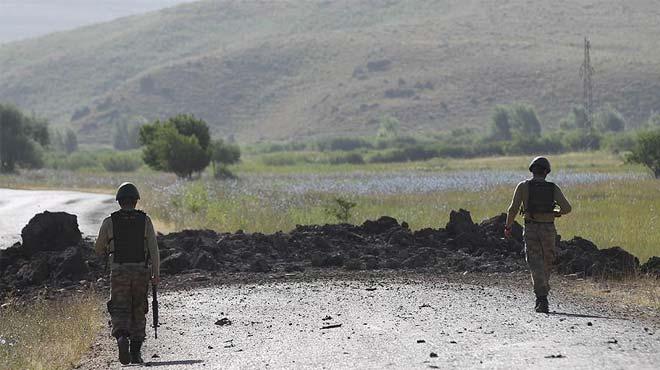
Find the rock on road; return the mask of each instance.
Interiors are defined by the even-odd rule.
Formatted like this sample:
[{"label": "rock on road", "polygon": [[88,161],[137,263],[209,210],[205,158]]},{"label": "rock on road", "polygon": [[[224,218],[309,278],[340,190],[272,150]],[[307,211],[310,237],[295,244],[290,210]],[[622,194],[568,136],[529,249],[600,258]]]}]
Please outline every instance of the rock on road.
[{"label": "rock on road", "polygon": [[62,211],[77,215],[79,227],[84,235],[96,235],[101,222],[108,215],[117,207],[114,201],[114,197],[110,195],[68,191],[48,191],[26,190],[0,189],[0,249],[6,248],[21,240],[20,234],[22,229],[34,215],[47,210],[53,212]]},{"label": "rock on road", "polygon": [[[265,369],[324,368],[328,369],[435,368],[491,368],[512,369],[544,368],[653,369],[660,361],[660,336],[656,333],[658,320],[636,318],[634,314],[617,314],[602,306],[567,297],[551,299],[553,314],[535,314],[531,309],[534,302],[526,276],[520,275],[517,281],[480,283],[459,282],[427,275],[397,277],[363,274],[361,278],[278,280],[257,284],[239,283],[193,289],[165,291],[159,296],[162,325],[159,329],[159,338],[154,341],[152,328],[148,328],[143,357],[153,366],[165,366],[169,369]],[[105,331],[81,367],[85,369],[121,368],[115,357],[116,345]],[[501,278],[482,276],[482,281]]]}]

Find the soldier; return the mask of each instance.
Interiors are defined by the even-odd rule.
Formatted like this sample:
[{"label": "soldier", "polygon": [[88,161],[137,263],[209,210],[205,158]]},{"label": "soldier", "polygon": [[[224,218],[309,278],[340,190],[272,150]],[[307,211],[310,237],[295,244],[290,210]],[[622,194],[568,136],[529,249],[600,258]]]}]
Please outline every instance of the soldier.
[{"label": "soldier", "polygon": [[549,276],[555,255],[556,241],[556,231],[554,223],[555,218],[570,212],[571,206],[558,186],[544,179],[551,171],[550,163],[546,157],[535,157],[528,168],[534,174],[532,178],[519,183],[516,187],[512,201],[509,207],[504,233],[507,238],[511,238],[511,227],[519,210],[524,217],[524,236],[526,259],[530,270],[536,298],[535,312],[549,313],[548,293],[550,289],[549,284]]},{"label": "soldier", "polygon": [[[144,212],[134,209],[140,197],[138,190],[134,184],[125,182],[117,190],[116,199],[121,209],[113,213],[103,221],[95,246],[96,253],[100,255],[111,255],[111,296],[107,306],[111,317],[112,335],[117,341],[120,362],[125,365],[130,363],[139,364],[144,362],[141,356],[141,347],[146,335],[145,330],[146,320],[145,316],[148,310],[147,297],[149,279],[154,286],[159,283],[159,252],[152,220]],[[147,265],[150,258],[151,268]]]}]

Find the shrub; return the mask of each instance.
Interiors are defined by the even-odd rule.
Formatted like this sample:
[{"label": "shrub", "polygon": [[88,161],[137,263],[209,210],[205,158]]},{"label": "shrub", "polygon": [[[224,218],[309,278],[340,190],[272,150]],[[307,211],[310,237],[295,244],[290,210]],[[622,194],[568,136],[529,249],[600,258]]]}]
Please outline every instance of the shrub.
[{"label": "shrub", "polygon": [[320,151],[350,151],[363,148],[368,149],[374,146],[366,140],[362,138],[338,137],[339,138],[334,138],[322,140],[318,141],[316,145]]},{"label": "shrub", "polygon": [[655,130],[639,132],[635,145],[631,154],[628,158],[629,161],[642,164],[651,170],[656,178],[660,178],[660,129]]},{"label": "shrub", "polygon": [[334,217],[339,221],[345,223],[349,221],[351,217],[351,212],[353,208],[357,206],[357,204],[346,199],[338,197],[333,199],[331,203],[324,208],[324,212],[329,215]]},{"label": "shrub", "polygon": [[328,159],[328,163],[333,165],[344,164],[363,164],[365,163],[364,159],[361,154],[353,152],[349,153],[342,153],[331,155]]},{"label": "shrub", "polygon": [[604,131],[619,132],[623,131],[625,128],[625,121],[621,113],[611,106],[609,104],[603,111],[598,114],[597,119],[598,127]]},{"label": "shrub", "polygon": [[570,150],[577,151],[583,151],[595,149],[598,149],[600,146],[601,137],[595,133],[591,133],[585,130],[576,129],[565,133],[563,138],[563,142],[565,147]]},{"label": "shrub", "polygon": [[109,172],[131,172],[136,170],[142,165],[142,161],[134,156],[135,155],[117,153],[117,154],[110,155],[102,158],[101,162],[104,169]]}]

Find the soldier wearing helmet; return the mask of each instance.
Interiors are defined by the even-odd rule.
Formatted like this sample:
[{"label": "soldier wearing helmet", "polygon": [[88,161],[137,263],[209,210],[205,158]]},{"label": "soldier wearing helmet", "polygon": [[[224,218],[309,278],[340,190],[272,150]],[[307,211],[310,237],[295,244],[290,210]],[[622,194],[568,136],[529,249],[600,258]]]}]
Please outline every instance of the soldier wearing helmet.
[{"label": "soldier wearing helmet", "polygon": [[504,233],[507,238],[511,237],[511,227],[518,211],[524,216],[524,236],[526,258],[531,274],[536,299],[535,312],[549,313],[549,307],[547,296],[550,289],[549,284],[549,276],[555,255],[556,241],[556,231],[554,223],[555,218],[570,212],[571,206],[559,187],[553,183],[546,181],[546,177],[551,171],[550,161],[544,157],[535,157],[528,168],[533,175],[531,179],[520,182],[516,188],[508,212]]},{"label": "soldier wearing helmet", "polygon": [[145,337],[146,315],[148,309],[147,296],[149,281],[156,286],[159,281],[159,254],[154,227],[149,217],[143,212],[135,208],[140,197],[137,187],[133,183],[125,182],[117,190],[116,199],[121,209],[113,213],[103,221],[94,247],[98,255],[111,255],[111,298],[107,305],[111,317],[112,334],[117,340],[120,362],[125,365],[131,363],[142,364],[141,349]]}]

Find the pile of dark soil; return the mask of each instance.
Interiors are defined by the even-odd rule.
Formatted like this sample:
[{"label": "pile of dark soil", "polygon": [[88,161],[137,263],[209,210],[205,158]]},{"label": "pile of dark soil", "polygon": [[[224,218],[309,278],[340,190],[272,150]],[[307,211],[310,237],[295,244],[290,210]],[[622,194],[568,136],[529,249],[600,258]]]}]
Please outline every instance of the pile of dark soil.
[{"label": "pile of dark soil", "polygon": [[[169,274],[196,271],[221,272],[290,272],[303,271],[308,268],[340,268],[350,270],[400,269],[427,271],[438,273],[463,272],[510,272],[526,270],[522,237],[522,227],[516,223],[513,228],[513,239],[503,239],[504,213],[479,223],[475,224],[467,210],[451,211],[450,219],[445,228],[411,231],[405,222],[401,223],[390,217],[385,217],[359,225],[342,224],[298,226],[289,233],[280,232],[269,235],[258,233],[218,233],[208,230],[190,230],[158,236],[162,273]],[[75,216],[62,213],[45,213],[35,216],[22,232],[24,242],[0,252],[0,291],[5,293],[38,286],[64,287],[78,284],[80,280],[93,281],[104,274],[104,259],[94,256],[91,240],[82,240]],[[559,273],[616,277],[641,271],[659,275],[658,257],[640,267],[638,259],[620,248],[599,249],[590,241],[576,237],[568,241],[558,240],[556,266]]]},{"label": "pile of dark soil", "polygon": [[83,239],[77,223],[77,217],[63,212],[54,213],[44,212],[33,217],[23,229],[22,234],[23,243],[17,243],[8,249],[0,250],[0,297],[9,293],[20,294],[24,291],[45,285],[54,286],[63,288],[79,286],[88,281],[93,281],[102,275],[104,270],[103,259],[95,256],[91,240]]}]

